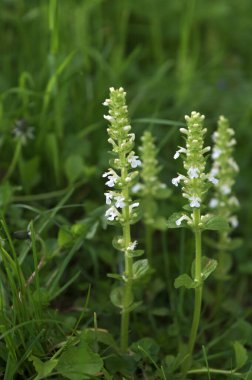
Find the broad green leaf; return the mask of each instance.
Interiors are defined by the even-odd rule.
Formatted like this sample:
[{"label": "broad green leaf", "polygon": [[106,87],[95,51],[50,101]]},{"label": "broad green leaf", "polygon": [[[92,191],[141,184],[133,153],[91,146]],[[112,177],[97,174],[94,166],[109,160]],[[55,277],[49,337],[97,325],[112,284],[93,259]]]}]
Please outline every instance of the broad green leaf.
[{"label": "broad green leaf", "polygon": [[113,337],[107,330],[98,328],[97,329],[93,328],[88,328],[81,332],[81,336],[80,337],[81,341],[87,342],[89,345],[93,345],[98,342],[103,344],[109,347],[113,347],[113,348],[117,349],[117,345]]},{"label": "broad green leaf", "polygon": [[81,342],[81,346],[77,347],[72,346],[66,349],[60,357],[56,370],[62,375],[67,378],[71,380],[79,380],[90,379],[91,376],[95,376],[101,369],[103,366],[103,361],[99,355],[91,350],[86,342]]},{"label": "broad green leaf", "polygon": [[179,226],[176,222],[186,213],[181,213],[181,212],[179,213],[173,213],[169,218],[167,222],[167,228],[176,228],[189,227],[187,222],[184,219]]},{"label": "broad green leaf", "polygon": [[10,182],[4,182],[0,187],[0,207],[2,208],[6,207],[11,200],[13,193],[13,187],[8,183]]},{"label": "broad green leaf", "polygon": [[[110,298],[112,303],[117,307],[122,308],[123,306],[124,288],[122,287],[117,287],[113,288],[110,294]],[[133,300],[133,298],[132,298],[128,300],[128,306],[130,306],[132,304]]]},{"label": "broad green leaf", "polygon": [[248,356],[247,351],[244,347],[239,341],[235,341],[233,344],[234,351],[235,353],[235,357],[236,369],[239,369],[244,366],[248,359]]},{"label": "broad green leaf", "polygon": [[72,154],[67,159],[65,163],[65,171],[68,181],[71,183],[75,182],[76,180],[82,176],[84,176],[84,163],[82,158],[80,155]]},{"label": "broad green leaf", "polygon": [[213,216],[207,220],[208,221],[204,223],[204,225],[203,229],[208,230],[209,230],[228,231],[230,228],[228,221],[227,222],[226,218],[219,216]]},{"label": "broad green leaf", "polygon": [[42,362],[39,358],[32,355],[31,355],[29,359],[31,361],[32,361],[34,366],[37,373],[37,375],[34,380],[37,380],[42,379],[47,376],[51,373],[58,363],[58,360],[56,359],[51,359],[45,362]]},{"label": "broad green leaf", "polygon": [[175,279],[175,280],[174,284],[175,288],[184,287],[188,289],[195,288],[198,286],[191,277],[187,274],[183,274],[179,276]]},{"label": "broad green leaf", "polygon": [[133,278],[138,280],[139,279],[143,277],[148,273],[150,268],[147,259],[141,259],[143,260],[139,260],[135,262],[134,261],[133,268]]},{"label": "broad green leaf", "polygon": [[144,358],[146,361],[146,354],[154,361],[158,360],[158,354],[160,350],[160,347],[154,339],[149,337],[147,337],[139,340],[131,345],[131,349],[138,354],[140,358]]}]

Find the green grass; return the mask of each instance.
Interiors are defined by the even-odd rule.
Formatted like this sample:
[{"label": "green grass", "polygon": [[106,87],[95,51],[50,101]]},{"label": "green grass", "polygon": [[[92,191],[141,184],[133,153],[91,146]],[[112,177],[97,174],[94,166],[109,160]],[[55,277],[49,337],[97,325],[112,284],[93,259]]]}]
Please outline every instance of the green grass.
[{"label": "green grass", "polygon": [[[129,109],[138,147],[143,132],[148,128],[156,138],[159,162],[162,166],[161,180],[169,186],[179,167],[172,157],[179,142],[178,130],[184,123],[183,115],[195,110],[205,114],[209,142],[219,114],[227,116],[238,137],[235,158],[240,167],[235,190],[242,205],[239,214],[240,225],[234,235],[242,240],[242,245],[230,253],[232,264],[229,279],[223,283],[223,302],[215,313],[215,278],[211,276],[204,287],[202,314],[190,379],[250,379],[252,337],[251,316],[251,255],[252,195],[250,183],[252,124],[251,24],[252,4],[244,0],[199,1],[101,0],[1,0],[0,5],[0,177],[1,246],[0,265],[0,376],[4,379],[124,379],[179,379],[193,312],[193,291],[173,288],[174,279],[184,271],[189,273],[194,251],[193,240],[189,230],[153,232],[153,265],[156,271],[135,289],[136,299],[145,301],[132,314],[129,338],[131,354],[121,354],[119,347],[120,315],[110,302],[110,291],[115,285],[114,280],[107,277],[107,273],[118,273],[123,265],[122,259],[110,244],[115,232],[104,220],[105,209],[103,172],[107,169],[109,160],[106,125],[103,119],[104,108],[101,104],[108,95],[109,86],[124,87],[127,92]],[[167,217],[181,209],[182,201],[176,190],[170,198],[159,203],[162,216]],[[18,120],[25,120],[23,128],[33,127],[34,138],[22,143],[13,137],[12,131]],[[203,254],[215,258],[218,252],[203,235]],[[135,238],[144,246],[144,224],[138,223],[134,229]],[[77,369],[75,374],[69,374],[68,364]],[[239,364],[236,375],[231,373]]]}]

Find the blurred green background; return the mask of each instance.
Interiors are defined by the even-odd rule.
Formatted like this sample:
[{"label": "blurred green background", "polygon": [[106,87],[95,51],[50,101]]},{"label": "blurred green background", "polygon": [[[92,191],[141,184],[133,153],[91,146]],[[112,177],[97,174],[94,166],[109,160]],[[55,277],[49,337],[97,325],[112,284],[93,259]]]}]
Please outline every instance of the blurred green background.
[{"label": "blurred green background", "polygon": [[[160,149],[160,160],[163,166],[163,180],[169,184],[179,165],[172,158],[180,138],[176,121],[183,122],[183,116],[193,110],[206,114],[206,123],[209,128],[208,140],[215,127],[218,116],[222,114],[229,118],[237,137],[236,159],[241,168],[236,189],[241,205],[239,234],[244,238],[244,244],[239,253],[241,262],[247,260],[251,249],[252,199],[251,185],[252,113],[252,51],[252,27],[251,23],[252,3],[247,0],[191,1],[142,0],[0,0],[0,121],[1,129],[0,141],[1,151],[0,172],[3,179],[17,150],[17,141],[11,132],[19,119],[26,128],[33,127],[34,139],[28,139],[17,154],[17,159],[7,185],[2,185],[0,193],[0,204],[6,209],[11,201],[9,192],[15,195],[14,200],[29,199],[29,195],[58,191],[81,181],[82,188],[75,196],[76,203],[88,200],[87,212],[95,206],[103,205],[104,184],[101,178],[101,172],[108,167],[108,147],[102,102],[108,95],[108,88],[122,86],[126,88],[131,117],[138,140],[144,129],[152,129]],[[172,200],[179,202],[179,192],[175,193]],[[72,213],[69,217],[73,220],[77,216]],[[169,213],[174,207],[167,206]]]}]

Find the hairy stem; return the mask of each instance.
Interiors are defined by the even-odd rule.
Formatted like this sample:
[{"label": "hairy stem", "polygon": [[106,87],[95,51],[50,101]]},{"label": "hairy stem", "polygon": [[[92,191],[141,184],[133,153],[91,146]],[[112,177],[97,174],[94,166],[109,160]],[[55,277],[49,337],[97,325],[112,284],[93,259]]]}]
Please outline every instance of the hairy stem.
[{"label": "hairy stem", "polygon": [[197,227],[200,221],[200,209],[194,209],[194,219],[196,228],[195,229],[195,274],[194,281],[200,285],[195,288],[195,294],[194,309],[193,318],[190,335],[188,346],[188,354],[187,358],[184,363],[182,372],[183,374],[183,379],[185,379],[188,371],[191,365],[194,348],[197,336],[198,329],[200,320],[201,309],[202,297],[202,287],[203,289],[201,278],[201,259],[202,253],[201,234],[201,230]]},{"label": "hairy stem", "polygon": [[[122,351],[127,351],[128,345],[128,336],[130,315],[129,308],[133,300],[132,292],[133,270],[133,261],[132,257],[128,256],[125,249],[125,268],[124,273],[126,280],[124,288],[123,299],[123,305],[121,313],[121,332],[120,343]],[[124,247],[127,248],[131,242],[130,221],[129,222],[130,216],[130,212],[128,203],[129,201],[129,191],[126,185],[122,192],[125,200],[125,206],[123,210],[124,222],[123,229],[123,233]],[[127,169],[122,169],[122,179],[124,180],[127,176]]]}]

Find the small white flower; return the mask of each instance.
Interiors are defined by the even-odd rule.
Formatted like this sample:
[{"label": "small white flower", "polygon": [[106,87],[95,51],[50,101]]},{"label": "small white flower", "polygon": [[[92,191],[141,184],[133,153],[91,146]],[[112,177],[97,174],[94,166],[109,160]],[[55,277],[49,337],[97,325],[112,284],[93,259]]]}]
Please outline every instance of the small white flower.
[{"label": "small white flower", "polygon": [[114,187],[114,186],[117,181],[119,177],[118,176],[113,169],[109,169],[109,171],[104,173],[103,176],[103,177],[107,177],[108,178],[108,182],[107,180],[106,184],[109,188],[110,187]]},{"label": "small white flower", "polygon": [[116,200],[115,207],[120,208],[126,207],[125,206],[125,198],[123,196],[119,195],[120,196],[116,196],[115,199]]},{"label": "small white flower", "polygon": [[112,102],[111,101],[110,99],[106,99],[102,104],[105,106],[110,106],[108,105]]},{"label": "small white flower", "polygon": [[129,243],[129,246],[128,244],[127,250],[132,251],[136,248],[137,244],[137,243],[136,239],[135,241]]},{"label": "small white flower", "polygon": [[229,165],[237,172],[239,171],[239,167],[235,161],[231,156],[228,160]]},{"label": "small white flower", "polygon": [[106,198],[106,204],[109,205],[112,203],[112,199],[113,195],[112,192],[108,192],[104,193],[104,194]]},{"label": "small white flower", "polygon": [[193,196],[189,197],[189,200],[191,201],[190,203],[190,207],[192,207],[193,209],[193,207],[197,208],[201,206],[200,205],[201,199],[197,196]]},{"label": "small white flower", "polygon": [[218,179],[214,177],[210,172],[208,178],[209,182],[214,183],[212,184],[217,185],[219,181]]},{"label": "small white flower", "polygon": [[135,167],[141,166],[141,161],[140,161],[138,156],[136,155],[130,155],[127,159],[127,160],[131,165],[132,168],[137,168]]},{"label": "small white flower", "polygon": [[133,193],[136,193],[143,188],[143,185],[139,183],[138,183],[134,185],[131,190]]},{"label": "small white flower", "polygon": [[222,152],[220,149],[215,147],[213,150],[212,157],[214,159],[215,159],[219,158]]},{"label": "small white flower", "polygon": [[119,214],[118,210],[113,206],[111,207],[106,211],[105,216],[109,221],[112,221],[116,220]]},{"label": "small white flower", "polygon": [[229,219],[230,225],[231,223],[232,228],[234,228],[238,227],[239,223],[238,220],[236,216],[231,216]]},{"label": "small white flower", "polygon": [[172,184],[177,187],[181,180],[185,179],[186,178],[182,175],[177,175],[179,176],[172,179]]},{"label": "small white flower", "polygon": [[184,128],[181,128],[179,129],[181,133],[186,134],[188,134],[188,130]]},{"label": "small white flower", "polygon": [[128,132],[131,128],[131,126],[129,125],[127,125],[123,127],[124,130]]},{"label": "small white flower", "polygon": [[218,176],[219,171],[220,170],[216,167],[213,167],[210,172],[209,175],[215,177],[217,174]]},{"label": "small white flower", "polygon": [[220,187],[220,192],[221,190],[222,194],[227,195],[231,193],[231,189],[230,186],[229,186],[225,184]]},{"label": "small white flower", "polygon": [[185,148],[181,147],[180,148],[180,149],[175,152],[174,159],[177,159],[180,155],[182,153],[186,153],[187,151]]},{"label": "small white flower", "polygon": [[188,175],[190,179],[198,178],[199,176],[200,170],[196,167],[190,167],[188,170]]},{"label": "small white flower", "polygon": [[115,120],[114,119],[111,115],[103,115],[104,119],[105,119],[111,122]]},{"label": "small white flower", "polygon": [[238,199],[234,196],[232,196],[228,201],[229,205],[233,206],[237,206],[237,208],[240,204]]},{"label": "small white flower", "polygon": [[176,221],[176,225],[179,226],[180,226],[183,220],[188,220],[186,221],[190,220],[188,216],[184,215],[183,215],[178,219]]},{"label": "small white flower", "polygon": [[212,138],[214,142],[218,139],[219,135],[220,134],[216,131],[215,131],[212,136]]},{"label": "small white flower", "polygon": [[139,202],[136,202],[132,204],[129,206],[129,210],[131,213],[133,209],[139,206]]},{"label": "small white flower", "polygon": [[216,198],[212,198],[209,203],[209,207],[212,208],[216,208],[218,205],[218,200]]}]

